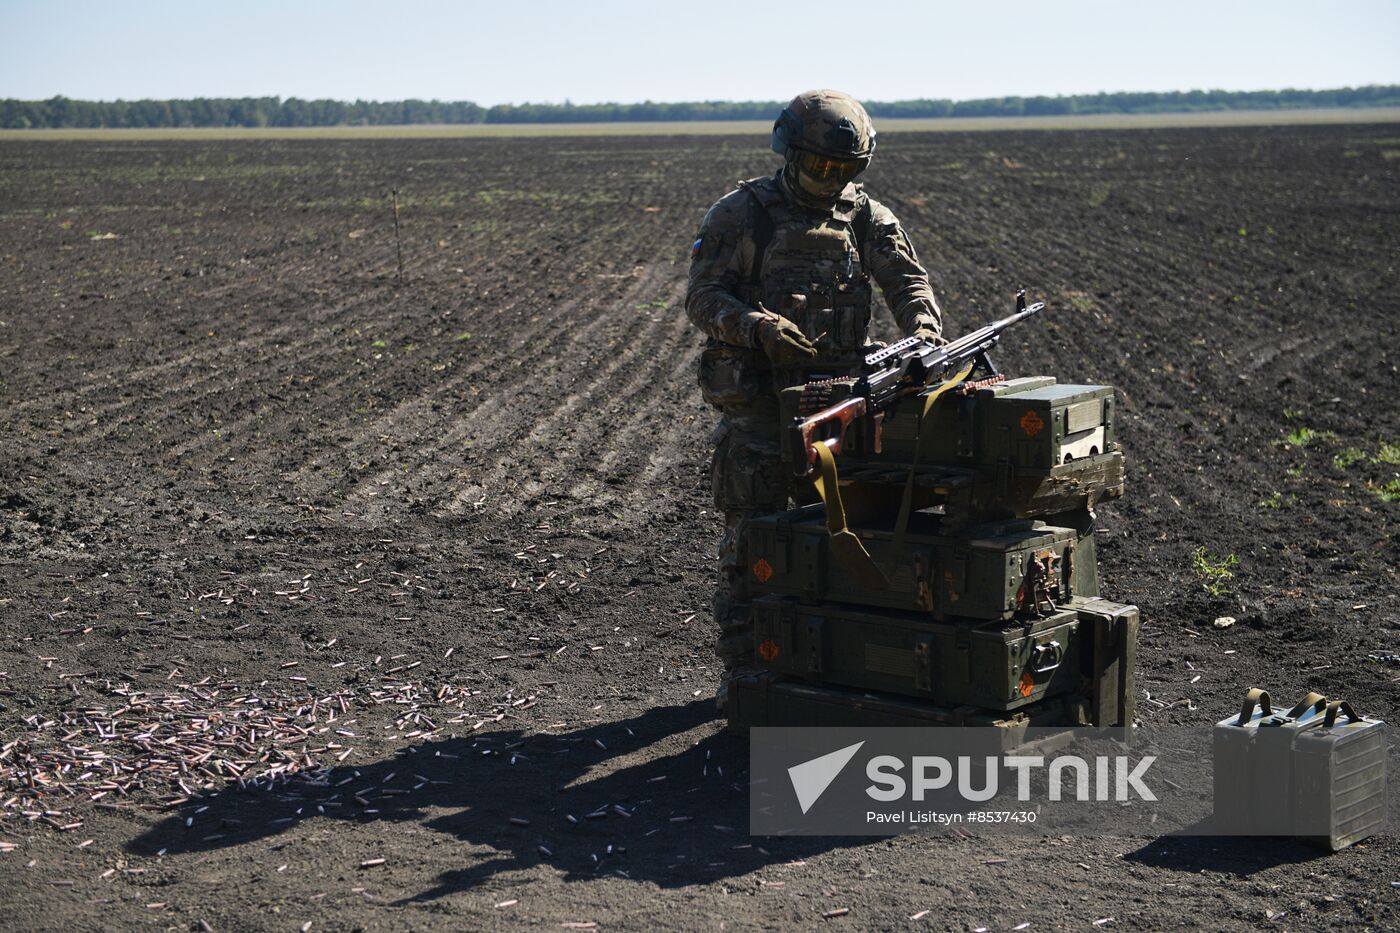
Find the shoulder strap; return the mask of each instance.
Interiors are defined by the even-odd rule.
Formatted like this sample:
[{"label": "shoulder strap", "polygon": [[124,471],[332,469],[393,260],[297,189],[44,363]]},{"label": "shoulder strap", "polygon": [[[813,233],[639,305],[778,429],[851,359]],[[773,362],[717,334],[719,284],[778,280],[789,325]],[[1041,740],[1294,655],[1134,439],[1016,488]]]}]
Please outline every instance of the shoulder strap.
[{"label": "shoulder strap", "polygon": [[754,253],[749,276],[749,284],[757,289],[761,284],[766,251],[771,242],[774,230],[773,221],[762,196],[751,181],[739,183],[749,194],[749,224],[754,246]]},{"label": "shoulder strap", "polygon": [[862,196],[858,205],[857,211],[852,221],[852,227],[856,237],[858,248],[862,248],[870,236],[873,211],[870,207],[870,200],[869,196]]},{"label": "shoulder strap", "polygon": [[872,231],[873,212],[870,206],[871,202],[870,198],[858,189],[858,200],[853,214],[849,222],[850,228],[855,241],[856,249],[863,265],[866,263],[866,247]]}]

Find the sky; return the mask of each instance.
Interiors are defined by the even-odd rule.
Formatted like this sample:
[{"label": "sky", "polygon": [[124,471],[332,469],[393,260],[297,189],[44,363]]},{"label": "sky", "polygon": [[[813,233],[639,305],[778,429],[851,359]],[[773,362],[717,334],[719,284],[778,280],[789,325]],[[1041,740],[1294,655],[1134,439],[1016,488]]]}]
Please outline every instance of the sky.
[{"label": "sky", "polygon": [[767,3],[598,0],[594,2],[297,0],[184,0],[0,0],[0,98],[114,99],[264,96],[395,100],[414,97],[483,103],[728,100],[781,100],[809,87],[837,87],[865,100],[1052,95],[1124,90],[1320,88],[1400,83],[1400,1],[1182,0],[917,2],[800,0]]}]

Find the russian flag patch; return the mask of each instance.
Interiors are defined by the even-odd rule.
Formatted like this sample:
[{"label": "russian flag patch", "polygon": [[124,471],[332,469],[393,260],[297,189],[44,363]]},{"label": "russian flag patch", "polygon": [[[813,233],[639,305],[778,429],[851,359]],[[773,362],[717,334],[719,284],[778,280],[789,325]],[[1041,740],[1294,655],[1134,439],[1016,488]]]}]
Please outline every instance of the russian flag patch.
[{"label": "russian flag patch", "polygon": [[703,241],[703,235],[694,241],[691,248],[691,259],[694,260],[699,256]]}]

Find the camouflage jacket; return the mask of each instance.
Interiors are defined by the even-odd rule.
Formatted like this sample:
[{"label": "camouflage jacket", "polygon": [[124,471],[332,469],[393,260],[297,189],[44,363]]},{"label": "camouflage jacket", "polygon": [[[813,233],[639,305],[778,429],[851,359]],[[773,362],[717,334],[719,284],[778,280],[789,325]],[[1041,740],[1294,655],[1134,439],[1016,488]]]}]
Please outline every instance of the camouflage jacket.
[{"label": "camouflage jacket", "polygon": [[[693,245],[686,308],[690,320],[715,341],[733,347],[756,348],[755,327],[761,319],[758,306],[793,320],[832,363],[857,358],[866,339],[871,300],[870,280],[877,285],[904,335],[921,331],[941,334],[941,313],[912,245],[892,213],[853,184],[846,186],[836,204],[821,212],[801,207],[788,195],[781,174],[748,181],[710,207]],[[766,242],[762,257],[757,256],[761,240]]]}]

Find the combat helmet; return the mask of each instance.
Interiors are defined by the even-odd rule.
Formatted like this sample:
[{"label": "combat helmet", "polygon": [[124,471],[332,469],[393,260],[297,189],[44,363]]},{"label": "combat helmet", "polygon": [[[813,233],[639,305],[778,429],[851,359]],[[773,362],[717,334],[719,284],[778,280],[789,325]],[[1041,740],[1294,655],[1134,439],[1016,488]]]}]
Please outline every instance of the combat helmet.
[{"label": "combat helmet", "polygon": [[790,181],[797,182],[808,194],[819,197],[833,196],[867,167],[875,149],[876,131],[865,109],[850,95],[835,90],[815,90],[799,94],[780,113],[773,127],[771,149],[785,157]]}]

